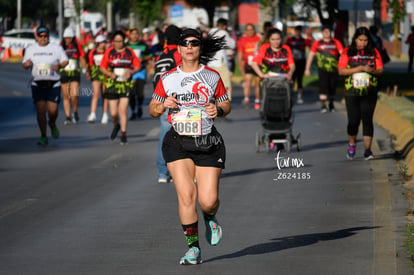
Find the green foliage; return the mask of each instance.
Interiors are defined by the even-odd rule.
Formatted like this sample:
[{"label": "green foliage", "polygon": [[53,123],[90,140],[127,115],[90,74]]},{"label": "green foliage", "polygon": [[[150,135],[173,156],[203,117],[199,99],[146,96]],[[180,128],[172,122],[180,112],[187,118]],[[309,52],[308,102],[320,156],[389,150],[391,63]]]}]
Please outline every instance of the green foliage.
[{"label": "green foliage", "polygon": [[151,25],[154,21],[163,19],[162,9],[163,5],[166,1],[164,0],[134,0],[130,2],[133,2],[132,8],[135,13],[138,17],[139,26],[142,28],[143,27]]},{"label": "green foliage", "polygon": [[392,19],[393,21],[393,23],[398,23],[403,21],[406,14],[405,7],[405,0],[388,0],[389,6],[393,13]]}]

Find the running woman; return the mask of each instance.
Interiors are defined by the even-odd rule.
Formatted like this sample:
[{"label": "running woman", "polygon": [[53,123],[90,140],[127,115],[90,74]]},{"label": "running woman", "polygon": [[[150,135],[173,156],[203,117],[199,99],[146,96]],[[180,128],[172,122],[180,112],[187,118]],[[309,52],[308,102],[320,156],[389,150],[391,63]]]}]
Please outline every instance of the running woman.
[{"label": "running woman", "polygon": [[[80,65],[84,67],[87,73],[87,77],[90,78],[89,71],[89,67],[86,61],[84,51],[76,39],[75,34],[72,28],[68,27],[64,30],[63,36],[63,40],[61,44],[67,55],[69,59],[69,63],[65,68],[61,68],[61,75],[63,103],[64,110],[66,117],[64,124],[67,125],[71,123],[76,123],[79,121],[78,108],[79,100],[80,72],[81,74]],[[72,106],[73,113],[71,119],[71,102]]]},{"label": "running woman", "polygon": [[325,113],[329,110],[326,105],[327,99],[329,103],[328,107],[331,112],[335,111],[334,101],[335,99],[338,76],[337,66],[339,57],[342,52],[343,47],[340,41],[331,37],[331,26],[322,26],[322,34],[323,38],[313,43],[306,63],[305,73],[306,77],[311,75],[310,70],[313,60],[316,54],[317,60],[318,73],[319,77],[320,91],[319,97],[321,104],[321,113]]},{"label": "running woman", "polygon": [[146,81],[147,75],[146,66],[147,62],[152,59],[152,55],[150,49],[144,41],[140,39],[139,29],[133,28],[129,30],[128,42],[127,46],[132,49],[140,61],[141,67],[139,71],[132,76],[132,78],[134,81],[134,87],[131,93],[130,92],[129,105],[132,113],[130,119],[130,120],[134,120],[142,117],[143,113],[142,107],[144,99],[144,88]]},{"label": "running woman", "polygon": [[341,55],[338,66],[339,75],[345,76],[345,95],[348,123],[347,130],[349,143],[346,155],[348,159],[353,159],[355,155],[356,141],[359,125],[362,119],[363,131],[363,138],[365,150],[364,155],[365,161],[373,158],[371,147],[374,130],[373,123],[373,115],[377,100],[378,84],[378,76],[383,73],[383,64],[380,53],[376,48],[369,31],[367,27],[359,27],[355,32],[351,44]]},{"label": "running woman", "polygon": [[31,69],[32,80],[31,84],[32,96],[36,109],[38,126],[40,127],[41,136],[37,143],[38,145],[45,146],[48,144],[47,131],[47,117],[49,120],[49,125],[51,132],[53,138],[59,138],[60,133],[56,125],[56,120],[58,116],[58,108],[60,101],[60,78],[59,69],[65,67],[68,63],[68,59],[62,47],[53,43],[49,43],[49,30],[42,26],[37,28],[36,33],[36,38],[37,42],[26,49],[22,62],[23,69]]},{"label": "running woman", "polygon": [[259,110],[260,106],[260,80],[255,72],[251,66],[255,52],[258,47],[258,45],[260,38],[256,33],[255,26],[251,23],[246,24],[245,32],[244,36],[240,38],[237,44],[238,55],[237,56],[239,68],[244,80],[243,91],[244,95],[243,104],[247,106],[250,104],[250,97],[251,87],[254,86],[255,90],[255,101],[254,108]]},{"label": "running woman", "polygon": [[121,131],[121,145],[127,144],[127,137],[126,133],[127,129],[127,116],[129,97],[134,85],[132,78],[131,80],[133,74],[139,71],[141,65],[133,50],[127,47],[125,43],[126,36],[124,32],[120,31],[116,31],[113,36],[113,46],[108,48],[105,52],[100,65],[100,70],[106,77],[105,87],[106,87],[104,96],[109,102],[111,118],[114,126],[109,139],[114,140],[117,136],[120,129]]},{"label": "running woman", "polygon": [[303,78],[305,70],[306,64],[306,47],[310,47],[311,43],[311,39],[307,38],[306,39],[302,37],[302,26],[295,26],[295,34],[292,36],[288,36],[286,44],[290,47],[292,51],[295,64],[295,71],[293,75],[293,81],[297,83],[297,104],[304,104],[302,97],[303,89]]},{"label": "running woman", "polygon": [[[94,123],[96,120],[96,111],[100,95],[104,93],[105,89],[104,82],[105,84],[105,76],[100,71],[100,64],[104,55],[106,47],[107,40],[104,35],[98,35],[95,40],[96,47],[91,50],[88,57],[92,84],[93,92],[93,96],[91,102],[91,111],[87,119],[89,123]],[[107,112],[108,106],[108,100],[103,97],[103,113],[101,121],[102,124],[108,124],[108,116]]]},{"label": "running woman", "polygon": [[222,138],[214,126],[214,118],[226,116],[230,112],[231,107],[226,90],[218,72],[211,69],[201,64],[200,60],[206,61],[203,56],[209,56],[204,51],[214,52],[220,49],[223,39],[209,39],[201,40],[201,34],[193,29],[185,29],[180,36],[178,50],[182,57],[182,64],[164,74],[155,89],[149,108],[151,116],[158,117],[169,109],[169,121],[173,125],[166,135],[163,142],[163,153],[177,192],[179,215],[187,244],[189,248],[179,263],[185,265],[202,263],[198,233],[197,198],[204,217],[206,228],[206,237],[210,245],[216,245],[221,241],[222,230],[215,217],[219,207],[218,189],[220,176],[225,163],[225,146]]}]

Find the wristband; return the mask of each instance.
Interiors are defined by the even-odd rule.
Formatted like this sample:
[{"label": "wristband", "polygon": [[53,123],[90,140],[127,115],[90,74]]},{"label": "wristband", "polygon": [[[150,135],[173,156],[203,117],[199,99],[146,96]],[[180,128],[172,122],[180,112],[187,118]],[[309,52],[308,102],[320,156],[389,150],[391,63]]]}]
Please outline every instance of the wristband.
[{"label": "wristband", "polygon": [[217,107],[217,117],[222,117],[224,114],[224,112],[222,108],[221,107]]}]

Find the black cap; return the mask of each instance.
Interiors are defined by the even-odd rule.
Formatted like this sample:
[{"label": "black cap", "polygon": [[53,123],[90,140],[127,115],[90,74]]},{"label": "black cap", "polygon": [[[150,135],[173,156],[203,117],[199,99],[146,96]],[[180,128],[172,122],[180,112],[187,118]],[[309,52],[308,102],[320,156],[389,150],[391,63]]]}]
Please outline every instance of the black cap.
[{"label": "black cap", "polygon": [[299,25],[295,27],[295,31],[296,30],[302,31],[303,29],[304,28],[300,25]]},{"label": "black cap", "polygon": [[172,44],[174,45],[178,44],[180,38],[181,30],[180,28],[174,25],[169,25],[171,26],[168,26],[165,32],[165,36],[168,44]]},{"label": "black cap", "polygon": [[38,34],[38,35],[42,33],[47,33],[49,36],[49,29],[43,26],[39,27],[36,29],[36,34]]},{"label": "black cap", "polygon": [[194,37],[198,39],[199,40],[201,40],[201,36],[200,32],[197,31],[197,30],[189,28],[190,29],[187,29],[183,30],[180,36],[180,41],[181,41],[188,37]]}]

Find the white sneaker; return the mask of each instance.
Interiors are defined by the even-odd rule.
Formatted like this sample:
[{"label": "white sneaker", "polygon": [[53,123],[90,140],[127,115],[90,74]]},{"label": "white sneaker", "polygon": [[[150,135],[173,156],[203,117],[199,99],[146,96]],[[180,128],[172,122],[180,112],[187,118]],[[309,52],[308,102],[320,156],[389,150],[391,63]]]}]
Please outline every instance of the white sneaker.
[{"label": "white sneaker", "polygon": [[96,120],[96,114],[94,113],[90,113],[88,116],[87,121],[90,123],[94,123]]},{"label": "white sneaker", "polygon": [[304,102],[302,98],[297,98],[297,104],[303,104]]},{"label": "white sneaker", "polygon": [[101,120],[101,124],[107,124],[108,122],[108,114],[107,113],[103,113],[102,119]]}]

